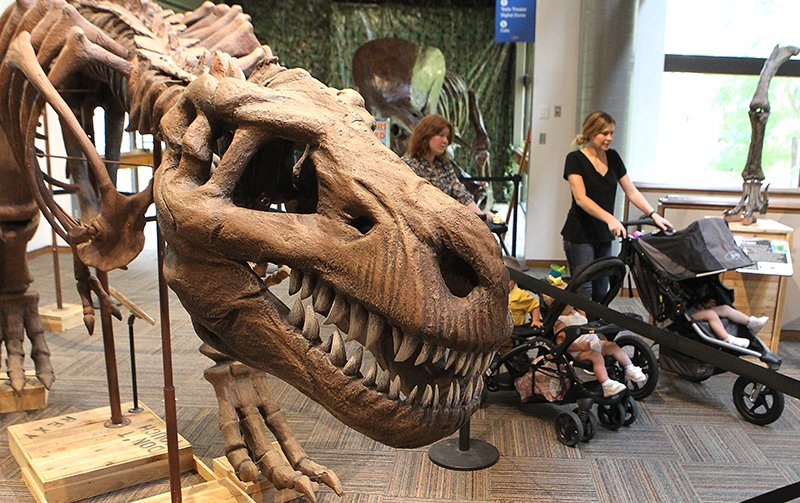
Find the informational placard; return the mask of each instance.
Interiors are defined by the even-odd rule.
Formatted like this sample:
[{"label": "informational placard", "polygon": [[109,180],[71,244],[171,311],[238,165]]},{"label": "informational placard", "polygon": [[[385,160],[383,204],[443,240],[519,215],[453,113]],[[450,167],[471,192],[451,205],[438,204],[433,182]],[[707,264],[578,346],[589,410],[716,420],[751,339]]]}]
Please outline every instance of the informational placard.
[{"label": "informational placard", "polygon": [[389,119],[376,119],[374,133],[379,140],[388,148],[392,147],[391,146],[390,141],[390,136]]},{"label": "informational placard", "polygon": [[497,43],[522,42],[534,42],[535,34],[535,22],[536,0],[496,0],[495,38]]},{"label": "informational placard", "polygon": [[737,271],[743,273],[788,276],[793,275],[793,269],[790,254],[790,248],[789,243],[785,240],[761,238],[746,238],[738,236],[734,236],[735,241],[755,264],[748,267],[737,269]]}]

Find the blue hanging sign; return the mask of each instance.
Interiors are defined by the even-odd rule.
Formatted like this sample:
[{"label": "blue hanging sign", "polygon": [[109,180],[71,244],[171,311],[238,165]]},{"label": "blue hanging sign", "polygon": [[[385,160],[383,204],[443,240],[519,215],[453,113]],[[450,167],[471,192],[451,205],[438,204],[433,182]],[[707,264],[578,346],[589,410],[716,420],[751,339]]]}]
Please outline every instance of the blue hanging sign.
[{"label": "blue hanging sign", "polygon": [[535,26],[535,22],[536,0],[496,0],[495,38],[497,43],[520,42],[534,42]]}]

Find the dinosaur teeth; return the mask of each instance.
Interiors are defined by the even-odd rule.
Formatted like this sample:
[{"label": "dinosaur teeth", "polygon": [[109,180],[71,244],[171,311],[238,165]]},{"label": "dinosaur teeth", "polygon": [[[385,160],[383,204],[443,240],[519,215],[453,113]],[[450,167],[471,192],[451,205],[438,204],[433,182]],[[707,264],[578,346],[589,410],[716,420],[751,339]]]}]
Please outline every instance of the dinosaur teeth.
[{"label": "dinosaur teeth", "polygon": [[430,384],[427,384],[424,391],[421,399],[420,404],[423,408],[427,408],[431,404],[433,396],[433,392]]},{"label": "dinosaur teeth", "polygon": [[366,342],[365,344],[366,348],[374,353],[379,346],[378,345],[384,326],[384,320],[380,315],[373,313],[369,313],[369,315],[366,330]]},{"label": "dinosaur teeth", "polygon": [[302,282],[300,290],[300,298],[305,299],[312,295],[314,288],[314,278],[312,274],[305,274],[302,278]]},{"label": "dinosaur teeth", "polygon": [[398,328],[393,326],[392,328],[393,350],[395,355],[398,351],[403,339],[402,332]]},{"label": "dinosaur teeth", "polygon": [[376,383],[376,387],[377,391],[382,392],[386,392],[389,390],[390,382],[390,377],[388,371],[378,371],[378,374]]},{"label": "dinosaur teeth", "polygon": [[312,343],[319,339],[319,333],[320,329],[318,320],[312,306],[308,305],[305,309],[305,317],[302,329],[302,334],[305,339]]},{"label": "dinosaur teeth", "polygon": [[335,329],[331,337],[332,341],[332,345],[329,358],[332,363],[337,367],[342,367],[347,363],[347,359],[344,340],[340,331]]},{"label": "dinosaur teeth", "polygon": [[376,362],[373,362],[362,380],[362,384],[366,387],[372,386],[375,382],[378,370],[378,366]]},{"label": "dinosaur teeth", "polygon": [[349,337],[352,340],[357,340],[361,342],[365,341],[365,334],[369,317],[367,311],[361,305],[356,302],[350,304]]},{"label": "dinosaur teeth", "polygon": [[343,369],[344,374],[351,377],[355,377],[358,373],[360,369],[362,363],[363,353],[363,347],[358,347],[355,353],[350,358],[347,362]]},{"label": "dinosaur teeth", "polygon": [[334,337],[332,336],[331,336],[321,343],[318,348],[325,353],[330,353],[332,349],[333,341]]},{"label": "dinosaur teeth", "polygon": [[455,363],[459,356],[459,353],[451,349],[450,348],[449,353],[444,367],[446,370],[448,369]]},{"label": "dinosaur teeth", "polygon": [[444,346],[440,346],[436,345],[436,350],[430,361],[434,364],[441,360],[442,358],[445,354],[446,349]]},{"label": "dinosaur teeth", "polygon": [[395,362],[402,362],[408,359],[416,350],[419,344],[417,339],[409,335],[404,335],[403,340],[400,347],[395,355]]},{"label": "dinosaur teeth", "polygon": [[394,400],[398,399],[401,386],[401,379],[398,374],[391,382],[389,387],[388,398]]},{"label": "dinosaur teeth", "polygon": [[473,398],[472,397],[474,389],[474,380],[469,378],[468,382],[467,387],[464,392],[463,396],[464,400],[465,404],[466,403]]},{"label": "dinosaur teeth", "polygon": [[290,323],[296,327],[300,327],[304,324],[305,316],[305,310],[303,305],[300,299],[296,299],[287,317],[287,319]]},{"label": "dinosaur teeth", "polygon": [[335,293],[332,305],[324,322],[326,324],[333,324],[345,332],[349,332],[349,313],[350,309],[349,304],[344,295],[336,294]]},{"label": "dinosaur teeth", "polygon": [[426,340],[423,344],[421,349],[415,361],[415,366],[419,366],[421,364],[426,362],[431,351],[433,344]]},{"label": "dinosaur teeth", "polygon": [[299,291],[302,283],[302,273],[296,268],[292,268],[290,274],[290,278],[288,291],[289,295],[293,295]]},{"label": "dinosaur teeth", "polygon": [[439,386],[440,385],[436,384],[433,387],[433,395],[432,404],[434,409],[438,408],[440,404],[439,403],[439,397],[440,393],[439,390]]},{"label": "dinosaur teeth", "polygon": [[418,392],[418,386],[414,386],[414,387],[410,393],[405,397],[405,402],[411,404],[413,404],[414,401]]},{"label": "dinosaur teeth", "polygon": [[334,299],[334,292],[331,287],[319,281],[313,292],[313,304],[316,311],[322,314],[328,313],[332,306]]},{"label": "dinosaur teeth", "polygon": [[442,405],[447,408],[451,408],[455,405],[458,398],[460,398],[460,390],[457,389],[458,384],[455,381],[451,382],[446,396]]},{"label": "dinosaur teeth", "polygon": [[469,364],[471,358],[471,354],[467,353],[461,353],[458,358],[453,370],[457,374],[461,374]]}]

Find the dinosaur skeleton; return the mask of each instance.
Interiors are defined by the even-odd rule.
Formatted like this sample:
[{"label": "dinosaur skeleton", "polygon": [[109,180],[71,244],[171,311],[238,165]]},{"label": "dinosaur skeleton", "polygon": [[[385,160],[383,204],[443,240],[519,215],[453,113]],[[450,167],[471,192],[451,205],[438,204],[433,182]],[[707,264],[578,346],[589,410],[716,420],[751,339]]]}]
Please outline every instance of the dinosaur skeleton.
[{"label": "dinosaur skeleton", "polygon": [[[270,394],[264,371],[287,381],[354,429],[391,446],[412,447],[430,443],[457,430],[478,406],[483,373],[511,326],[506,305],[507,275],[489,230],[466,209],[418,177],[372,135],[373,121],[357,92],[326,87],[303,70],[282,68],[267,46],[259,45],[241,8],[206,3],[194,11],[177,15],[145,0],[19,0],[0,17],[0,117],[3,160],[0,211],[3,238],[0,306],[4,322],[0,335],[9,355],[8,369],[17,390],[21,388],[24,331],[32,341],[31,357],[47,386],[53,378],[24,258],[25,245],[37,223],[35,200],[47,220],[72,248],[87,328],[94,326],[91,291],[107,304],[108,296],[88,267],[105,271],[127,265],[143,248],[144,211],[154,199],[160,228],[166,240],[165,277],[191,316],[195,330],[204,342],[201,351],[216,363],[205,374],[217,394],[227,456],[242,480],[253,480],[260,472],[279,488],[295,488],[315,502],[311,480],[320,481],[342,494],[337,475],[307,457]],[[108,160],[118,156],[122,109],[130,115],[129,129],[156,135],[165,145],[163,159],[147,189],[135,195],[120,195],[85,130],[92,132],[86,109],[96,104],[110,110]],[[58,113],[69,149],[87,160],[69,165],[72,183],[49,179],[38,167],[35,144],[37,123],[46,102]],[[250,264],[287,264],[291,269],[289,290],[299,297],[290,309],[268,289],[276,278],[262,279]],[[77,193],[81,218],[73,218],[55,203],[47,182]],[[266,427],[275,435],[291,466],[283,465],[269,448]],[[322,340],[319,315],[337,327],[332,337]],[[348,357],[344,336],[359,343]],[[83,95],[58,92],[79,87],[91,89]],[[286,212],[270,211],[274,204],[284,204]]]}]

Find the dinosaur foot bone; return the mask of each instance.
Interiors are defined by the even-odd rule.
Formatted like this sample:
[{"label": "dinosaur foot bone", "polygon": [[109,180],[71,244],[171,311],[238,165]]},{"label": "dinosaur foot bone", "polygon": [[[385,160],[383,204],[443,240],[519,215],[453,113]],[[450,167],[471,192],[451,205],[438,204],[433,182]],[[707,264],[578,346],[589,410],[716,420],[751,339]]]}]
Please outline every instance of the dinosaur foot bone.
[{"label": "dinosaur foot bone", "polygon": [[34,362],[37,378],[48,390],[56,379],[50,362],[50,353],[44,337],[43,325],[37,309],[39,298],[38,294],[30,291],[22,294],[0,294],[0,345],[5,345],[7,356],[7,373],[12,387],[17,393],[21,393],[25,385],[25,374],[23,366],[25,356],[24,351],[24,336],[26,332],[31,344],[31,358]]},{"label": "dinosaur foot bone", "polygon": [[[223,434],[226,454],[238,477],[244,481],[255,481],[260,473],[278,489],[291,489],[301,493],[312,502],[316,502],[314,482],[324,483],[340,496],[343,491],[338,478],[332,470],[311,460],[295,438],[282,411],[278,407],[270,392],[266,374],[227,357],[204,344],[200,351],[216,361],[216,365],[206,370],[205,377],[213,386],[219,402],[220,428]],[[286,460],[271,447],[265,425],[278,440]]]}]

